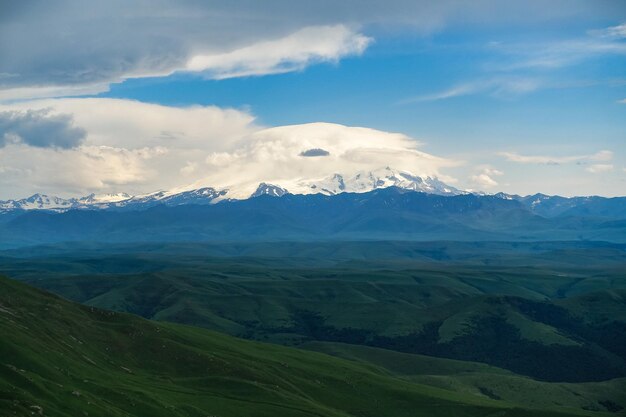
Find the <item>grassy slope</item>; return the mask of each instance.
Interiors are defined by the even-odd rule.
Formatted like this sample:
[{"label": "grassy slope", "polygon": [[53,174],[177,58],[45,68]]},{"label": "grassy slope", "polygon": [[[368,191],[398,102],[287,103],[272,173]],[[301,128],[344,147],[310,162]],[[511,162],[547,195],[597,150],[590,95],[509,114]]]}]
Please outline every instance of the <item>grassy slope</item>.
[{"label": "grassy slope", "polygon": [[152,322],[133,316],[78,305],[10,280],[0,278],[0,359],[0,409],[4,415],[31,415],[41,411],[48,416],[152,416],[334,416],[552,416],[565,415],[550,411],[525,411],[503,402],[498,402],[471,395],[462,395],[400,379],[382,372],[377,368],[316,353],[246,341],[204,330],[180,325]]},{"label": "grassy slope", "polygon": [[[350,261],[316,267],[311,260],[298,267],[296,259],[210,258],[200,255],[205,248],[201,245],[187,247],[189,254],[180,254],[180,248],[171,248],[164,253],[135,248],[139,252],[125,254],[100,252],[81,255],[0,259],[0,268],[12,276],[89,305],[137,314],[147,318],[194,325],[250,338],[292,344],[312,339],[366,344],[409,352],[486,362],[538,378],[554,381],[585,381],[615,378],[626,374],[626,352],[615,347],[626,343],[626,317],[615,312],[626,311],[623,300],[613,297],[593,303],[593,297],[583,304],[576,298],[559,300],[557,306],[532,302],[626,286],[623,270],[625,255],[610,246],[593,255],[596,261],[580,267],[576,262],[589,248],[565,256],[559,248],[576,248],[576,244],[523,246],[515,268],[491,264],[492,258],[465,264],[454,260],[482,259],[486,250],[510,256],[515,246],[483,244],[472,245],[443,242],[429,245],[392,245],[399,256],[429,255],[430,262]],[[378,247],[388,248],[387,244],[356,245],[360,253],[369,253]],[[299,253],[323,250],[323,245],[305,245]],[[610,309],[612,322],[595,320]],[[347,257],[355,253],[356,247],[348,245]],[[527,301],[507,298],[503,296],[523,297]],[[511,350],[515,355],[497,355]],[[570,368],[582,368],[571,372],[565,372]],[[590,319],[581,322],[579,315]]]},{"label": "grassy slope", "polygon": [[[124,255],[104,255],[75,258],[56,257],[28,259],[10,258],[0,259],[0,270],[10,276],[50,290],[77,301],[100,307],[132,312],[146,317],[178,321],[185,316],[178,313],[182,310],[191,310],[193,320],[185,323],[231,332],[243,323],[257,319],[267,326],[283,326],[294,306],[313,308],[328,319],[328,324],[340,327],[350,326],[357,322],[369,329],[391,335],[417,331],[431,319],[422,310],[459,298],[488,294],[517,296],[537,300],[618,287],[626,287],[622,266],[603,269],[526,267],[509,268],[489,265],[425,264],[396,265],[392,262],[380,265],[349,264],[332,267],[285,267],[283,259],[211,259],[199,255],[193,256],[133,253]],[[378,321],[364,321],[363,317],[381,317]],[[337,310],[337,300],[341,300],[341,308]],[[351,308],[342,308],[348,303]]]},{"label": "grassy slope", "polygon": [[626,415],[626,378],[617,379],[595,383],[547,383],[520,376],[505,370],[478,363],[452,360],[398,352],[362,346],[337,343],[319,342],[310,342],[300,346],[305,349],[329,354],[358,362],[382,367],[394,375],[413,381],[458,392],[498,399],[519,405],[548,408],[565,406],[582,410],[620,411]]}]

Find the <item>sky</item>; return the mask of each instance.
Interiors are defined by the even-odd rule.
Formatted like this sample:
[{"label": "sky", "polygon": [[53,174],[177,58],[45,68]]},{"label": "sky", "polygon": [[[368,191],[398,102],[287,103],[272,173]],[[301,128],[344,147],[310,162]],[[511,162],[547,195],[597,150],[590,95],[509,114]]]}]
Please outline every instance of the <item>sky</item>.
[{"label": "sky", "polygon": [[626,196],[626,2],[621,0],[477,1],[440,0],[248,1],[215,2],[205,1],[0,1],[0,199],[21,198],[37,192],[65,197],[120,192],[135,194],[194,186],[222,187],[276,183],[373,170],[388,166],[417,175],[436,177],[458,188],[493,193]]}]

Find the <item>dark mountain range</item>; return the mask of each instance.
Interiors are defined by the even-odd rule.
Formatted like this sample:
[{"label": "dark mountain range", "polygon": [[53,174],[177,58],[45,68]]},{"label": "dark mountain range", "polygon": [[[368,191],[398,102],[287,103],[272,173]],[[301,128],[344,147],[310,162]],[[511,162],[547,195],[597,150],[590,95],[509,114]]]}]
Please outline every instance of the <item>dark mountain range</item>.
[{"label": "dark mountain range", "polygon": [[552,218],[557,217],[576,217],[623,218],[626,216],[626,197],[617,197],[609,198],[597,196],[575,197],[550,196],[543,194],[536,194],[527,196],[511,195],[501,193],[496,195],[502,198],[517,200],[534,213],[544,217]]},{"label": "dark mountain range", "polygon": [[[31,244],[70,241],[136,242],[143,241],[220,241],[377,239],[414,240],[528,240],[540,241],[563,240],[597,240],[626,242],[626,211],[622,210],[626,199],[587,199],[558,213],[548,208],[546,200],[534,205],[528,200],[486,195],[465,194],[452,196],[429,194],[390,187],[365,193],[346,193],[330,196],[320,194],[306,195],[285,194],[279,198],[264,193],[256,198],[210,204],[183,204],[172,206],[163,204],[141,210],[124,211],[110,210],[69,210],[61,213],[38,210],[1,216],[7,218],[0,222],[0,237],[4,248]],[[537,209],[545,205],[545,211]]]}]

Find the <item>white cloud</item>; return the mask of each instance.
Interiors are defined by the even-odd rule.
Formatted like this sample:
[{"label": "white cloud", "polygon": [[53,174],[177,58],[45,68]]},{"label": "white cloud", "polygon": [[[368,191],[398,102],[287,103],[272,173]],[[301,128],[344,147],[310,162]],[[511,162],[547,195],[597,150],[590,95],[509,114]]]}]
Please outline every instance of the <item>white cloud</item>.
[{"label": "white cloud", "polygon": [[478,187],[485,189],[486,188],[491,188],[498,185],[498,183],[492,178],[489,175],[485,174],[476,174],[478,175],[473,175],[471,178],[472,182],[478,185]]},{"label": "white cloud", "polygon": [[623,100],[618,100],[618,103],[621,104],[626,104],[626,99],[621,99]]},{"label": "white cloud", "polygon": [[626,44],[619,42],[599,40],[574,40],[572,41],[560,42],[544,45],[522,45],[511,47],[507,52],[514,55],[515,59],[512,63],[502,66],[501,69],[507,69],[511,70],[520,69],[530,69],[535,68],[542,69],[553,69],[562,67],[572,65],[591,58],[603,55],[622,55],[626,54]]},{"label": "white cloud", "polygon": [[[47,109],[51,115],[62,114],[71,116],[75,126],[86,131],[85,139],[75,147],[67,149],[33,147],[25,143],[10,143],[0,149],[0,198],[20,197],[37,192],[46,192],[63,196],[122,191],[134,194],[172,188],[209,186],[222,187],[236,186],[241,192],[249,195],[261,181],[277,183],[296,188],[299,180],[321,178],[337,173],[349,174],[363,170],[372,170],[387,166],[421,175],[438,176],[444,180],[451,180],[440,170],[456,165],[455,161],[437,157],[420,151],[418,142],[402,134],[385,132],[372,129],[323,123],[265,128],[254,123],[254,117],[243,111],[200,106],[181,108],[156,105],[127,100],[89,98],[85,99],[56,99],[0,105],[0,111],[20,112]],[[325,150],[329,154],[322,157],[303,157],[303,151]]]},{"label": "white cloud", "polygon": [[322,62],[336,62],[341,58],[345,56],[362,54],[373,39],[355,32],[342,25],[330,26],[308,27],[282,38],[257,43],[238,49],[224,53],[205,55],[197,55],[191,58],[185,68],[190,71],[200,71],[210,78],[219,79],[247,76],[255,76],[288,72],[300,70],[313,63]]},{"label": "white cloud", "polygon": [[608,150],[602,150],[590,156],[589,159],[593,161],[609,161],[613,159],[613,152]]},{"label": "white cloud", "polygon": [[621,39],[626,38],[626,23],[622,23],[622,24],[614,26],[599,30],[594,30],[590,31],[590,34],[595,36],[607,38]]},{"label": "white cloud", "polygon": [[[23,142],[10,143],[0,149],[0,181],[3,197],[13,197],[40,192],[68,195],[102,192],[128,191],[132,193],[151,191],[165,187],[180,186],[182,181],[189,182],[195,179],[191,175],[193,165],[204,165],[204,159],[208,153],[233,147],[236,143],[259,129],[254,123],[254,116],[238,110],[196,106],[183,108],[169,107],[127,100],[105,99],[56,99],[0,105],[0,112],[36,112],[47,108],[51,117],[60,114],[72,117],[74,125],[86,132],[85,140],[71,149],[36,148]],[[16,171],[23,172],[20,176],[14,175]]]},{"label": "white cloud", "polygon": [[24,196],[24,192],[30,194],[37,191],[67,194],[82,194],[89,189],[96,192],[114,190],[137,184],[143,184],[151,180],[157,180],[160,173],[156,164],[151,164],[151,160],[155,159],[164,154],[164,150],[156,149],[129,149],[101,146],[85,146],[64,150],[54,150],[47,148],[35,148],[24,145],[10,145],[0,150],[0,165],[23,174],[19,176],[7,175],[0,171],[0,180],[3,184],[4,197]]},{"label": "white cloud", "polygon": [[404,100],[400,103],[408,103],[440,100],[470,95],[485,93],[495,97],[505,98],[517,95],[526,94],[534,91],[542,87],[543,81],[537,78],[521,77],[494,77],[487,80],[476,80],[462,83],[445,90],[439,92],[418,96]]},{"label": "white cloud", "polygon": [[192,149],[210,145],[212,149],[228,147],[233,142],[259,128],[253,125],[254,117],[244,111],[207,106],[172,107],[129,100],[97,98],[69,98],[67,99],[49,99],[0,105],[0,111],[24,111],[47,109],[50,117],[59,114],[72,116],[74,125],[87,130],[86,145],[100,145],[131,149],[157,146]]},{"label": "white cloud", "polygon": [[594,58],[605,55],[626,55],[626,43],[623,42],[626,25],[623,24],[602,29],[588,31],[585,35],[566,39],[538,42],[509,43],[505,42],[491,42],[487,47],[492,51],[500,54],[497,63],[486,66],[495,71],[536,70],[551,70],[576,64]]},{"label": "white cloud", "polygon": [[626,45],[623,41],[626,24],[603,29],[588,31],[587,35],[569,39],[531,43],[511,43],[499,42],[491,43],[487,46],[493,51],[502,54],[497,64],[492,64],[489,68],[500,71],[507,71],[523,69],[554,69],[575,64],[603,55],[626,55]]},{"label": "white cloud", "polygon": [[[16,100],[97,94],[108,90],[110,84],[132,78],[167,76],[180,72],[201,73],[204,77],[216,79],[284,73],[301,70],[310,65],[325,62],[337,63],[343,57],[362,54],[373,40],[342,24],[331,25],[317,25],[291,30],[266,31],[258,36],[250,34],[237,42],[240,35],[221,33],[212,38],[197,39],[201,33],[192,32],[188,41],[181,37],[188,29],[178,28],[181,33],[169,33],[170,39],[161,39],[162,43],[154,45],[154,40],[141,40],[148,43],[145,50],[136,45],[131,33],[128,39],[120,39],[115,41],[128,46],[110,45],[106,47],[120,49],[115,51],[105,50],[102,56],[94,56],[87,39],[75,39],[74,43],[85,46],[84,50],[67,50],[66,39],[58,40],[59,56],[69,56],[64,61],[47,62],[50,58],[49,52],[39,51],[37,46],[29,45],[33,50],[28,59],[40,59],[45,61],[32,63],[32,67],[44,65],[40,73],[28,74],[34,68],[23,69],[11,68],[18,71],[17,75],[0,77],[0,101],[8,102]],[[192,27],[197,22],[191,18]],[[54,40],[55,34],[47,42]],[[62,66],[55,70],[54,65]],[[140,32],[140,36],[148,36]]]},{"label": "white cloud", "polygon": [[73,86],[69,85],[49,86],[10,87],[2,88],[0,82],[0,103],[20,100],[42,98],[49,98],[65,96],[93,95],[108,91],[109,87],[109,83],[104,83],[89,85],[83,85]]},{"label": "white cloud", "polygon": [[523,155],[513,152],[500,152],[499,155],[503,156],[508,160],[514,162],[528,164],[537,164],[556,165],[568,163],[596,161],[610,161],[613,157],[613,152],[608,150],[602,150],[594,154],[570,156],[556,156],[534,155],[533,156]]},{"label": "white cloud", "polygon": [[[525,43],[489,42],[486,48],[498,54],[498,61],[483,63],[483,69],[490,73],[489,77],[476,79],[459,83],[441,91],[422,95],[404,100],[400,103],[405,103],[440,100],[463,96],[479,94],[487,94],[494,97],[503,98],[531,93],[541,89],[555,89],[587,87],[600,84],[611,84],[616,81],[581,81],[550,78],[546,76],[549,71],[604,55],[626,55],[626,43],[622,42],[625,37],[626,23],[600,30],[588,32],[588,36],[564,40],[535,43]],[[543,70],[541,78],[537,74],[537,70]]]},{"label": "white cloud", "polygon": [[0,147],[4,146],[8,143],[21,143],[37,147],[47,147],[70,148],[78,146],[84,139],[86,133],[84,129],[73,126],[72,116],[67,114],[50,115],[49,109],[31,110],[22,111],[0,111]]},{"label": "white cloud", "polygon": [[180,169],[180,173],[184,175],[185,176],[190,176],[197,172],[198,168],[198,163],[196,162],[187,161],[186,165],[184,167]]},{"label": "white cloud", "polygon": [[[357,53],[367,45],[367,30],[395,33],[406,30],[427,34],[454,25],[502,25],[536,22],[573,20],[582,17],[600,20],[625,18],[622,0],[605,0],[602,7],[584,0],[553,0],[548,7],[542,0],[515,1],[491,0],[474,2],[415,0],[344,0],[244,2],[240,1],[206,2],[191,0],[156,0],[150,3],[119,0],[88,2],[77,0],[59,0],[54,2],[3,2],[0,19],[0,100],[78,95],[105,91],[109,84],[135,77],[166,75],[186,68],[189,62],[192,67],[210,69],[215,77],[270,73],[301,68],[305,65]],[[302,56],[288,43],[299,40]],[[267,49],[268,44],[276,46],[277,50]]]},{"label": "white cloud", "polygon": [[470,177],[471,182],[476,185],[480,189],[489,189],[494,187],[498,185],[498,182],[492,177],[498,176],[502,176],[503,172],[488,166],[485,166],[480,169],[480,172]]},{"label": "white cloud", "polygon": [[596,174],[599,173],[603,173],[613,171],[614,167],[612,164],[593,164],[588,167],[585,170],[588,172]]},{"label": "white cloud", "polygon": [[[449,179],[443,174],[440,169],[457,165],[455,161],[437,157],[418,150],[419,143],[403,134],[385,132],[367,128],[346,126],[328,123],[312,123],[308,124],[277,127],[261,130],[251,135],[247,141],[229,152],[217,152],[209,155],[207,159],[210,175],[195,184],[210,183],[227,186],[235,184],[242,197],[250,194],[261,181],[278,184],[294,192],[306,192],[307,188],[300,185],[304,180],[321,179],[337,173],[347,174],[378,169],[387,166],[425,176],[437,176],[445,180]],[[310,149],[323,149],[329,154],[321,158],[303,157],[302,152]]]}]

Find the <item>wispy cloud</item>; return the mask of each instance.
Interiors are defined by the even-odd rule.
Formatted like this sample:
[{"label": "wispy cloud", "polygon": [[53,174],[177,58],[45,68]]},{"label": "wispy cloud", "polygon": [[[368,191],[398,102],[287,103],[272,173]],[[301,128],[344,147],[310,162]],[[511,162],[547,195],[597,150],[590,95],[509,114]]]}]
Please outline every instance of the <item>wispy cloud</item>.
[{"label": "wispy cloud", "polygon": [[[318,51],[312,48],[324,40],[324,36],[310,37],[312,45],[302,45],[301,55],[288,45],[299,31],[309,28],[331,27],[340,24],[350,28],[372,28],[382,33],[386,31],[428,34],[459,25],[484,28],[488,26],[505,27],[510,24],[529,24],[532,31],[537,23],[556,22],[561,24],[582,18],[604,20],[623,16],[621,0],[605,0],[602,7],[591,1],[552,0],[548,6],[542,0],[489,0],[470,2],[443,0],[330,1],[305,2],[299,1],[239,1],[207,2],[186,0],[158,2],[158,7],[146,6],[145,2],[114,1],[92,2],[87,8],[81,0],[66,0],[59,2],[2,2],[2,17],[10,17],[10,24],[0,24],[0,39],[11,39],[10,43],[0,43],[0,90],[11,90],[0,94],[13,98],[80,95],[80,89],[103,91],[111,84],[131,78],[169,74],[186,69],[209,69],[214,76],[255,75],[298,69],[310,63],[333,60],[336,52],[340,56],[359,52],[370,39],[359,33],[351,33],[337,49]],[[259,52],[258,45],[277,46]],[[228,63],[214,63],[217,57],[224,58]],[[608,32],[618,34],[622,31],[616,27]],[[250,57],[242,57],[244,52],[251,53]]]},{"label": "wispy cloud", "polygon": [[626,55],[626,42],[622,41],[626,38],[626,24],[601,29],[588,31],[586,35],[576,38],[536,43],[512,43],[494,42],[489,44],[488,48],[506,58],[508,57],[508,61],[501,58],[497,64],[488,65],[490,69],[500,71],[510,71],[522,69],[541,69],[548,70],[568,66],[603,55]]},{"label": "wispy cloud", "polygon": [[499,78],[476,80],[459,84],[442,91],[418,96],[407,99],[401,101],[400,104],[405,104],[419,102],[441,100],[464,96],[479,94],[487,94],[497,97],[508,97],[528,93],[538,89],[542,86],[543,81],[537,78],[517,77],[497,77]]},{"label": "wispy cloud", "polygon": [[[226,33],[212,34],[210,29],[195,29],[188,38],[177,33],[169,33],[170,39],[155,44],[151,36],[146,39],[146,45],[134,44],[132,35],[111,42],[118,50],[108,49],[100,55],[92,56],[95,47],[69,53],[60,51],[58,62],[33,64],[19,75],[2,70],[6,60],[0,61],[0,103],[36,98],[64,97],[97,94],[108,90],[110,84],[134,78],[164,77],[183,72],[200,74],[206,78],[219,80],[231,78],[277,74],[302,70],[311,65],[328,62],[335,63],[346,57],[361,55],[374,40],[366,36],[349,24],[309,25],[289,30],[268,30],[255,33],[230,34]],[[32,52],[32,59],[47,59],[49,52],[38,54]],[[58,40],[57,48],[67,52],[66,40]],[[84,45],[87,40],[81,39],[74,43]],[[178,28],[182,34],[188,30]],[[54,65],[62,65],[59,70]]]},{"label": "wispy cloud", "polygon": [[571,65],[602,55],[626,55],[626,44],[622,42],[611,41],[602,39],[595,40],[565,41],[545,44],[527,45],[517,45],[508,47],[506,52],[514,58],[511,63],[501,65],[499,64],[492,67],[495,69],[507,71],[521,69],[555,69]]},{"label": "wispy cloud", "polygon": [[186,66],[187,71],[202,72],[210,78],[222,79],[246,76],[255,76],[282,73],[300,70],[313,63],[322,62],[337,62],[340,58],[351,55],[361,55],[373,39],[353,31],[342,25],[331,26],[310,27],[300,30],[288,36],[274,40],[261,42],[228,52],[208,55],[196,55],[189,60]]},{"label": "wispy cloud", "polygon": [[[604,55],[626,55],[626,24],[590,31],[584,36],[572,39],[534,43],[520,43],[490,42],[487,46],[488,51],[497,56],[497,60],[483,64],[482,69],[487,75],[455,84],[448,88],[437,92],[417,96],[402,100],[399,104],[441,100],[470,95],[484,94],[498,98],[509,98],[534,92],[543,89],[558,89],[590,87],[600,85],[624,85],[624,80],[566,80],[550,74],[555,70]],[[619,102],[625,103],[626,99]]]},{"label": "wispy cloud", "polygon": [[593,30],[589,31],[590,35],[603,38],[620,39],[626,39],[626,22],[618,25],[598,30]]},{"label": "wispy cloud", "polygon": [[568,163],[602,162],[612,160],[613,156],[613,152],[608,150],[602,150],[594,154],[585,155],[565,156],[528,155],[523,155],[513,152],[499,152],[498,154],[505,157],[509,161],[526,164],[534,164],[557,165]]},{"label": "wispy cloud", "polygon": [[614,167],[612,164],[595,164],[591,165],[585,169],[588,172],[593,173],[595,174],[608,172],[613,171]]}]

